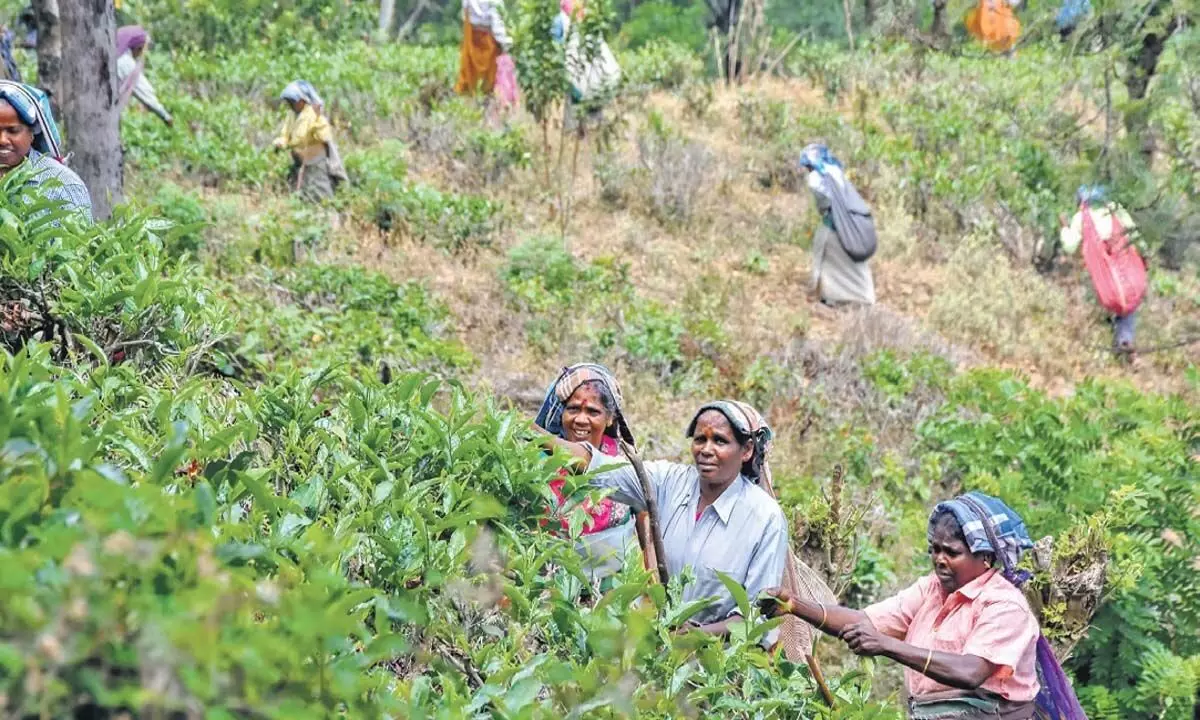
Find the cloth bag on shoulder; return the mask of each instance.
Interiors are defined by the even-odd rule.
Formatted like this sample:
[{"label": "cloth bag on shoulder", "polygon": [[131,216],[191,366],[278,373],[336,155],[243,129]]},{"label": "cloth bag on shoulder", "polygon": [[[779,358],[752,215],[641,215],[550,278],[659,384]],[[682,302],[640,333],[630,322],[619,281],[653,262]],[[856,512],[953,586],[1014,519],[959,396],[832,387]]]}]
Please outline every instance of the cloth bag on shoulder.
[{"label": "cloth bag on shoulder", "polygon": [[830,211],[834,230],[842,246],[850,258],[856,262],[864,262],[874,255],[877,249],[877,234],[871,210],[849,179],[845,179],[844,185],[840,185],[832,178],[826,175],[825,182],[831,203]]},{"label": "cloth bag on shoulder", "polygon": [[613,52],[602,37],[583,38],[580,33],[567,31],[565,63],[572,90],[572,95],[576,101],[586,101],[616,90],[621,78],[621,68]]}]

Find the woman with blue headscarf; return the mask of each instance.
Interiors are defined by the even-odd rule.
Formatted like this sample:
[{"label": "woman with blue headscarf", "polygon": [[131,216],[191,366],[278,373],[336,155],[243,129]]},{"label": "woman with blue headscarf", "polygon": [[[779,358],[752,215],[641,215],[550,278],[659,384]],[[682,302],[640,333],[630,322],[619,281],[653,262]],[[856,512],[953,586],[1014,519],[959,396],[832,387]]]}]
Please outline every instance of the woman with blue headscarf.
[{"label": "woman with blue headscarf", "polygon": [[821,301],[827,305],[852,304],[874,305],[876,298],[872,273],[866,261],[858,262],[852,259],[842,245],[835,230],[833,215],[833,185],[844,190],[847,182],[841,163],[824,144],[811,144],[802,151],[799,163],[802,168],[808,170],[807,183],[812,193],[821,216],[821,222],[813,237],[812,255],[811,290],[819,295]]},{"label": "woman with blue headscarf", "polygon": [[927,535],[933,571],[895,596],[860,610],[799,600],[775,588],[759,603],[766,614],[792,614],[845,641],[856,655],[887,657],[907,667],[905,678],[909,696],[909,717],[915,720],[1029,720],[1042,716],[1063,720],[1087,720],[1069,684],[1040,630],[1038,622],[1019,588],[1031,575],[1018,569],[1019,556],[1033,546],[1021,516],[1000,500],[977,491],[938,504],[929,517]]},{"label": "woman with blue headscarf", "polygon": [[61,206],[89,222],[92,218],[92,206],[88,189],[78,175],[65,165],[61,148],[61,140],[46,94],[35,87],[11,81],[0,81],[0,176],[5,176],[15,170],[29,169],[23,187],[37,188],[40,195],[46,199],[58,202]]}]

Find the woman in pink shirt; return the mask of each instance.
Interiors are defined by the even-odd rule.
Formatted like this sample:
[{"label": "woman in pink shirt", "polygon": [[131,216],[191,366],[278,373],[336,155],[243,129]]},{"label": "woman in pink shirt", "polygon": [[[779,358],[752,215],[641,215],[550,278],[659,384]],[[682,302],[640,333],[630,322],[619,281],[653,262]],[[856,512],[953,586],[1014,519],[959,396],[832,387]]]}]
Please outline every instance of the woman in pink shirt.
[{"label": "woman in pink shirt", "polygon": [[[1004,503],[983,493],[973,492],[936,506],[928,523],[928,543],[934,571],[895,596],[861,610],[802,601],[777,588],[760,602],[766,615],[790,613],[843,640],[856,655],[888,657],[904,665],[909,697],[909,716],[915,720],[964,719],[1032,720],[1040,709],[1067,720],[1085,718],[1018,585],[1029,577],[1015,568],[1021,552],[1033,546],[1021,518]],[[1039,683],[1039,675],[1046,678],[1046,688]]]}]

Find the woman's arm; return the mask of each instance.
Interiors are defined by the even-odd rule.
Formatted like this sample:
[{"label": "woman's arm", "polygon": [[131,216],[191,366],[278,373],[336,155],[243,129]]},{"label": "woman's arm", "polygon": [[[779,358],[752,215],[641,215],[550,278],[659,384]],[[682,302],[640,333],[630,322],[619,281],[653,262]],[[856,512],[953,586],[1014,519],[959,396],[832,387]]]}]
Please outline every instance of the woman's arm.
[{"label": "woman's arm", "polygon": [[846,629],[843,638],[852,651],[861,656],[886,656],[942,684],[961,689],[972,690],[977,688],[996,672],[998,666],[976,655],[950,653],[918,647],[881,633],[864,617],[864,621]]},{"label": "woman's arm", "polygon": [[766,596],[759,600],[760,611],[771,618],[784,614],[790,614],[801,619],[827,634],[840,637],[845,630],[867,619],[866,614],[861,611],[831,604],[827,605],[794,598],[786,588],[777,587],[763,591]]},{"label": "woman's arm", "polygon": [[165,123],[169,125],[173,125],[173,119],[170,113],[162,104],[157,97],[156,92],[143,71],[139,76],[133,88],[133,95],[148,109],[156,115]]}]

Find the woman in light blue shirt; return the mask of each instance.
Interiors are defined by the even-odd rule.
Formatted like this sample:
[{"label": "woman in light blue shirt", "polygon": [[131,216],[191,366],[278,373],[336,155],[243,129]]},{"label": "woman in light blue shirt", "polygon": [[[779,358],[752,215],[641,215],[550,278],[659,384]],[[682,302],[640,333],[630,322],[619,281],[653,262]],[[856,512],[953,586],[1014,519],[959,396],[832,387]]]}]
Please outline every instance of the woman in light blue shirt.
[{"label": "woman in light blue shirt", "polygon": [[[727,636],[730,623],[742,619],[735,601],[716,573],[721,571],[744,586],[751,598],[781,582],[789,546],[786,521],[777,503],[758,484],[772,432],[757,411],[742,402],[718,401],[701,406],[687,428],[694,465],[663,461],[647,462],[645,467],[657,499],[660,526],[669,571],[674,576],[690,566],[696,578],[684,591],[684,602],[712,597],[712,603],[691,621],[700,631]],[[612,498],[640,512],[646,508],[646,498],[636,473],[623,460],[600,453],[589,444],[558,440],[557,444],[571,451],[589,471],[598,471],[592,482],[595,487],[612,490]]]}]

